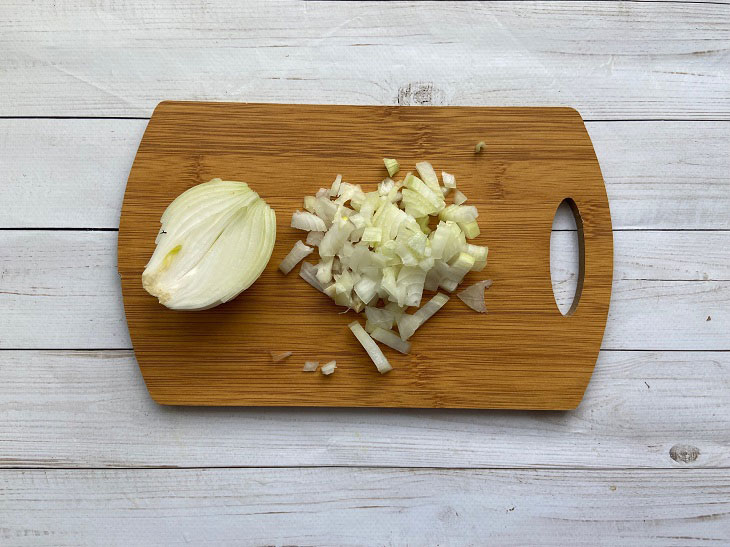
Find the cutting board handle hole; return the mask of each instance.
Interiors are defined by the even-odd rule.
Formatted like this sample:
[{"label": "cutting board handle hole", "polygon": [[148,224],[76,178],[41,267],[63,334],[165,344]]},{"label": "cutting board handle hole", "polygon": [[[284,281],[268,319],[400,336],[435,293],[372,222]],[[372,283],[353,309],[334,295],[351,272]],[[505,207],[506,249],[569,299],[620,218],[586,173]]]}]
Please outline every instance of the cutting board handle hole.
[{"label": "cutting board handle hole", "polygon": [[570,316],[575,312],[578,306],[583,286],[585,261],[584,256],[584,246],[583,223],[576,202],[571,198],[566,198],[559,205],[554,216],[550,244],[550,273],[554,299],[561,314],[565,316]]}]

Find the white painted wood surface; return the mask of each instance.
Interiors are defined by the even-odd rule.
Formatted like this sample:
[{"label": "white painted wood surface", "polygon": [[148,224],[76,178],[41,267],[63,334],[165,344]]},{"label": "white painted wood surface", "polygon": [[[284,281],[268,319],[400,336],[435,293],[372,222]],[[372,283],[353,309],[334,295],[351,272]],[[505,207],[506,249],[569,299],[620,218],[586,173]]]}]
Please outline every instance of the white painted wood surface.
[{"label": "white painted wood surface", "polygon": [[[0,0],[0,529],[1,545],[316,544],[693,545],[730,543],[730,93],[730,6],[722,2],[488,2],[477,3],[167,2],[86,3],[78,0],[38,3]],[[126,176],[151,109],[161,99],[190,99],[367,104],[571,105],[585,117],[606,182],[615,230],[615,282],[608,325],[597,367],[583,403],[573,412],[500,412],[351,409],[214,409],[161,407],[150,401],[131,353],[116,273],[116,230]],[[567,304],[576,282],[565,262],[575,254],[575,235],[566,212],[557,216],[552,235],[554,284],[559,304]]]},{"label": "white painted wood surface", "polygon": [[138,0],[100,5],[78,0],[40,4],[4,0],[3,31],[0,35],[0,66],[6,67],[0,83],[0,94],[10,99],[0,104],[0,115],[148,116],[159,99],[201,99],[274,102],[311,102],[355,104],[566,105],[576,107],[586,119],[639,118],[730,119],[730,97],[727,92],[729,11],[727,5],[674,3],[538,2],[431,3],[425,7],[409,3],[289,2],[199,2],[183,5],[171,0],[149,2]]},{"label": "white painted wood surface", "polygon": [[[0,406],[10,419],[0,421],[0,467],[215,467],[330,466],[477,468],[728,468],[730,459],[730,352],[603,351],[580,408],[569,412],[467,411],[372,409],[250,409],[163,407],[155,404],[147,395],[132,352],[86,351],[4,351],[0,353],[0,375],[3,379]],[[676,446],[693,446],[699,453],[687,462],[673,459],[669,451]]]},{"label": "white painted wood surface", "polygon": [[368,469],[319,468],[315,469],[268,469],[265,477],[256,469],[21,471],[4,472],[5,492],[0,539],[7,545],[209,545],[455,545],[488,544],[521,546],[527,544],[558,545],[722,545],[730,541],[730,477],[721,472],[705,470],[627,471],[466,470]]}]

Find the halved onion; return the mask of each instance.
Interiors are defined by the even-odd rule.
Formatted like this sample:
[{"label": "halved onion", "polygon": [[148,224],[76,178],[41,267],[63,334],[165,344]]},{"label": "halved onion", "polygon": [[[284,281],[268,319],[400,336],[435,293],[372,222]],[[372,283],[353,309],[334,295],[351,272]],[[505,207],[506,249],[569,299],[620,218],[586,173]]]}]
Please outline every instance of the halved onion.
[{"label": "halved onion", "polygon": [[169,205],[161,217],[162,228],[156,239],[157,246],[142,275],[143,288],[168,308],[178,310],[201,310],[210,308],[233,299],[257,280],[271,257],[276,235],[275,212],[246,183],[214,179],[209,182],[197,185],[184,192]]}]

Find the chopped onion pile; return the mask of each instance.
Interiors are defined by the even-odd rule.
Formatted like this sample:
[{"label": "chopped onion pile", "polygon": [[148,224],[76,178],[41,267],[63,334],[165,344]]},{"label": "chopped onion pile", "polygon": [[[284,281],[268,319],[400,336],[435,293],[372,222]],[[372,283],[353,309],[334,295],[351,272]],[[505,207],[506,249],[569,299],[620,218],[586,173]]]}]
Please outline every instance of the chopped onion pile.
[{"label": "chopped onion pile", "polygon": [[162,227],[156,239],[156,248],[142,275],[143,288],[168,308],[178,310],[201,310],[210,308],[233,299],[258,279],[270,258],[276,235],[275,212],[246,183],[214,179],[193,187],[179,195],[167,208],[161,218]]},{"label": "chopped onion pile", "polygon": [[[477,207],[464,204],[468,199],[456,186],[455,176],[441,172],[441,183],[431,164],[424,161],[416,164],[417,175],[409,172],[400,180],[391,179],[401,167],[395,159],[385,158],[384,164],[389,174],[374,191],[366,192],[360,186],[343,181],[340,174],[328,188],[320,188],[315,195],[304,197],[304,212],[295,211],[291,227],[307,231],[306,245],[299,240],[279,268],[286,274],[313,249],[307,245],[318,248],[320,259],[317,265],[303,262],[300,276],[339,305],[360,312],[364,310],[367,318],[365,329],[356,321],[348,325],[382,374],[393,369],[374,339],[402,353],[410,352],[409,337],[448,301],[448,296],[439,292],[421,308],[424,290],[453,292],[469,271],[481,271],[486,265],[488,248],[467,242],[480,234]],[[454,203],[447,205],[444,198],[452,190]],[[407,307],[420,307],[414,314],[404,313]],[[435,216],[439,220],[433,229],[429,222]],[[399,330],[397,334],[392,330],[395,324]]]}]

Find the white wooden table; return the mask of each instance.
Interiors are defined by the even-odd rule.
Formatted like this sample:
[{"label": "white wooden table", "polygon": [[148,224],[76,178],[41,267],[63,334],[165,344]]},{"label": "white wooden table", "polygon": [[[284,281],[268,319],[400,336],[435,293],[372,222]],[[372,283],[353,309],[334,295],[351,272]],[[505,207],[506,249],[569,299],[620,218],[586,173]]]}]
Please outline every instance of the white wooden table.
[{"label": "white wooden table", "polygon": [[[493,544],[730,545],[730,6],[721,2],[495,2],[460,4],[376,4],[132,1],[116,2],[0,0],[0,545],[314,544],[437,545]],[[611,310],[600,357],[584,402],[573,412],[504,412],[396,410],[169,408],[155,405],[148,396],[130,348],[116,269],[116,233],[126,177],[151,110],[162,99],[369,104],[515,105],[571,105],[585,118],[605,177],[615,228],[615,278]],[[556,295],[564,305],[573,279],[562,263],[575,252],[567,216],[558,216],[553,234]]]}]

